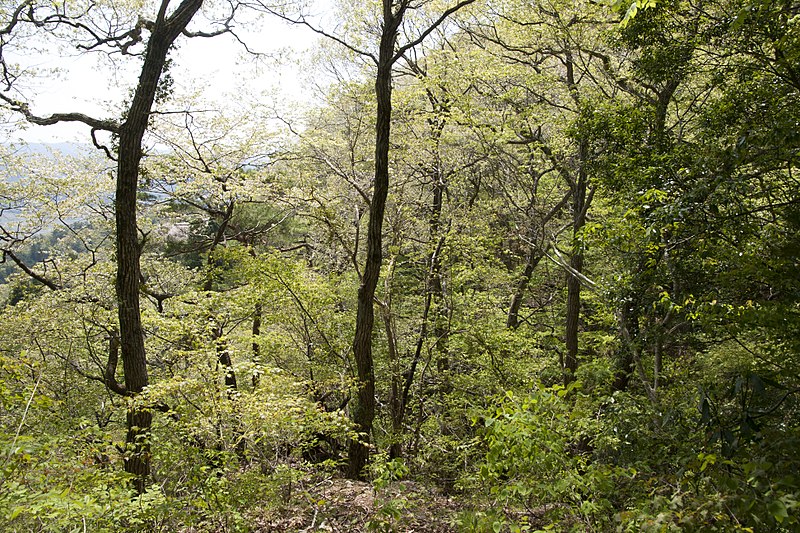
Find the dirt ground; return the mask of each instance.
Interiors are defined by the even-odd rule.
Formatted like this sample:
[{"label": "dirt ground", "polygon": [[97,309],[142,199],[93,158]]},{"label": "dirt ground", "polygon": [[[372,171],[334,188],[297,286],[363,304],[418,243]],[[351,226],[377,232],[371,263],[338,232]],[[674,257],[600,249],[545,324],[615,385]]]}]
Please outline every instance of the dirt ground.
[{"label": "dirt ground", "polygon": [[460,508],[455,499],[441,494],[430,488],[411,482],[398,482],[378,493],[370,483],[339,479],[327,479],[315,485],[304,488],[302,496],[295,498],[283,507],[280,512],[273,512],[259,519],[256,532],[310,532],[314,531],[341,532],[391,531],[411,533],[445,533],[457,531],[455,524]]}]

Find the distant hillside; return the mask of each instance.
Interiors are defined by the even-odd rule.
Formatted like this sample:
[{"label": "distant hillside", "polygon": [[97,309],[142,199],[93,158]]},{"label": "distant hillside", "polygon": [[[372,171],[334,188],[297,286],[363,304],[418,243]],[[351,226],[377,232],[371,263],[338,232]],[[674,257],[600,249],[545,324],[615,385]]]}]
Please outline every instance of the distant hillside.
[{"label": "distant hillside", "polygon": [[[70,156],[74,156],[88,153],[93,151],[94,147],[85,143],[78,143],[62,142],[60,143],[33,143],[13,145],[19,152],[23,154],[27,153],[40,155],[61,154]],[[9,146],[5,142],[4,146]]]},{"label": "distant hillside", "polygon": [[[20,156],[31,155],[56,158],[59,156],[66,156],[71,157],[76,156],[96,154],[95,148],[91,145],[83,143],[58,142],[60,143],[29,143],[25,144],[9,143],[0,143],[4,149],[11,149]],[[16,175],[5,175],[0,172],[0,180],[11,182],[17,181],[20,177]]]}]

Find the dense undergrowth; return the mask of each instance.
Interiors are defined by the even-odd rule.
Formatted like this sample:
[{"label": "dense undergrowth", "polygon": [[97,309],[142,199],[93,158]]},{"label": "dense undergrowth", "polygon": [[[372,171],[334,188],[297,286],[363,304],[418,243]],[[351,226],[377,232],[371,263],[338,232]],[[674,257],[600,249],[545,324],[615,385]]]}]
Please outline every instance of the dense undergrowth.
[{"label": "dense undergrowth", "polygon": [[[800,530],[800,276],[800,133],[800,6],[793,1],[731,0],[632,2],[467,2],[440,27],[443,2],[382,2],[342,2],[341,42],[357,43],[344,50],[321,47],[307,60],[322,98],[306,110],[279,111],[241,92],[223,102],[207,102],[166,63],[149,118],[139,173],[135,255],[142,269],[131,281],[141,309],[131,320],[121,295],[119,229],[131,220],[117,214],[117,124],[88,122],[111,130],[106,147],[92,132],[95,152],[43,154],[4,142],[0,148],[0,357],[0,531],[337,531],[790,532]],[[11,89],[16,38],[35,56],[41,43],[84,51],[110,19],[126,30],[96,44],[121,61],[153,34],[156,3],[108,0],[63,16],[70,4],[24,1],[18,10],[0,6],[0,66]],[[377,164],[378,109],[391,112],[388,168]],[[18,93],[1,89],[3,111],[42,125]],[[372,52],[409,40],[387,69]],[[55,86],[58,78],[21,70],[21,80]],[[374,209],[377,178],[390,180],[384,206]],[[374,296],[365,296],[366,279],[377,280]],[[305,6],[288,2],[284,19]],[[375,81],[391,92],[375,95]]]}]

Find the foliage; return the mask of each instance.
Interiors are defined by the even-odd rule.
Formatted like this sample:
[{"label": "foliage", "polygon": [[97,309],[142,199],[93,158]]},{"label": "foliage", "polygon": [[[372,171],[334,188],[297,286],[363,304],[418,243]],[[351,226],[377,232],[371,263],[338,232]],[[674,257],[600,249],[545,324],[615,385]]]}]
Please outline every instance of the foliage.
[{"label": "foliage", "polygon": [[580,382],[573,382],[566,388],[559,386],[549,389],[542,389],[520,397],[508,391],[497,407],[481,418],[474,418],[474,422],[483,425],[482,439],[487,451],[479,470],[479,481],[487,485],[498,506],[520,505],[530,513],[540,514],[544,523],[574,524],[574,528],[601,527],[612,509],[612,501],[616,480],[634,474],[593,460],[590,453],[595,443],[589,436],[596,430],[577,405],[570,405],[572,397],[579,394]]},{"label": "foliage", "polygon": [[[798,529],[800,345],[800,200],[798,196],[798,7],[790,2],[759,1],[583,2],[475,2],[393,63],[388,182],[370,350],[376,416],[369,434],[354,432],[355,399],[364,386],[353,350],[373,196],[377,102],[368,63],[353,56],[377,50],[381,4],[342,2],[342,52],[332,45],[309,66],[325,97],[277,123],[262,102],[238,101],[235,109],[181,91],[177,53],[147,127],[153,147],[142,155],[138,193],[139,291],[149,386],[138,394],[117,394],[125,375],[115,348],[119,334],[113,162],[90,153],[44,153],[9,145],[0,147],[0,254],[0,520],[7,529],[39,531],[241,531],[273,528],[272,517],[285,514],[284,528],[313,530],[337,523],[387,532],[425,525],[435,531],[790,531]],[[28,93],[12,76],[14,55],[59,41],[86,47],[84,27],[37,26],[26,18],[56,7],[33,2],[15,27],[9,5],[1,10],[0,61],[14,90],[3,90],[5,111],[36,119],[17,99]],[[138,54],[155,4],[105,2],[86,13],[63,9],[95,27],[104,12],[117,36],[100,46]],[[126,446],[128,415],[152,412],[153,424],[139,439],[149,444],[152,469],[147,491],[135,497],[120,467],[132,451]],[[351,442],[370,442],[369,482],[344,485],[340,478]],[[412,39],[452,2],[407,2],[402,37]],[[370,503],[365,507],[331,501],[331,490],[340,484]],[[224,3],[206,7],[211,27],[222,28]],[[305,4],[285,4],[283,18],[304,15]],[[20,81],[56,83],[25,71]],[[252,23],[241,16],[242,4],[227,24]]]}]

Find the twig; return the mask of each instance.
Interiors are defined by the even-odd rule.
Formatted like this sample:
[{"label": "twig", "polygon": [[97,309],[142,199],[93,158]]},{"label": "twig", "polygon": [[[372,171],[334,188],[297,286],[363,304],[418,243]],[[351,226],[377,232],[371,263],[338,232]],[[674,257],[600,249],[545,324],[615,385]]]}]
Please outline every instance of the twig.
[{"label": "twig", "polygon": [[40,371],[39,375],[27,403],[24,411],[19,425],[16,431],[15,436],[9,449],[9,453],[4,461],[3,466],[6,464],[13,454],[15,445],[19,437],[31,404],[42,377],[42,372]]}]

